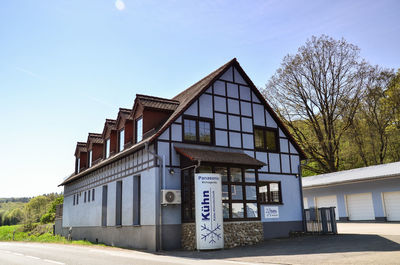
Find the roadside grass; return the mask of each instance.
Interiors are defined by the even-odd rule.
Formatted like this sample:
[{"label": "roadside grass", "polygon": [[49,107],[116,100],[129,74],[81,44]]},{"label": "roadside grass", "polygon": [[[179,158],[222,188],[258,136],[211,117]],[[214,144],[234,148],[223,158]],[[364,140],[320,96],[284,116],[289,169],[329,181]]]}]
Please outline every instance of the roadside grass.
[{"label": "roadside grass", "polygon": [[13,241],[13,234],[15,230],[14,241],[34,242],[51,243],[71,244],[84,245],[99,245],[104,246],[106,245],[92,243],[88,241],[84,240],[74,240],[70,241],[63,237],[59,235],[53,235],[52,230],[52,224],[48,224],[44,225],[37,225],[32,231],[26,232],[23,231],[23,225],[0,226],[0,241]]}]

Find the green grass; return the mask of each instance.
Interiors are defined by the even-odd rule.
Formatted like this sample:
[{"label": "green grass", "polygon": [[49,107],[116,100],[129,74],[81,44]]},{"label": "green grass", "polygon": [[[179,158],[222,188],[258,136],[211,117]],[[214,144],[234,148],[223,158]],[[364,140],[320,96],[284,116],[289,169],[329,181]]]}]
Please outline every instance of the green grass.
[{"label": "green grass", "polygon": [[[97,245],[88,241],[82,240],[75,240],[69,241],[63,237],[59,235],[52,235],[52,223],[47,225],[43,225],[39,226],[38,225],[39,229],[35,229],[30,232],[23,232],[23,225],[4,226],[0,226],[0,241],[13,241],[13,233],[15,230],[14,240],[17,241],[31,242],[54,243],[70,244],[87,245]],[[96,244],[101,245],[103,244]]]}]

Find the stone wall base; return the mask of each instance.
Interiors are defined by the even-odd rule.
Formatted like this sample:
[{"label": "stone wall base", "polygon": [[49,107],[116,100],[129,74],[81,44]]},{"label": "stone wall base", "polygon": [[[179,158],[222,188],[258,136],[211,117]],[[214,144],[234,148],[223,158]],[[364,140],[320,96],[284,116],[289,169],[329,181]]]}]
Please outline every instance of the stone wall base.
[{"label": "stone wall base", "polygon": [[[224,222],[224,248],[231,248],[239,246],[252,245],[256,244],[263,241],[263,235],[264,235],[262,222],[258,221],[252,222]],[[195,223],[182,223],[182,248],[186,250],[195,250],[196,246]]]}]

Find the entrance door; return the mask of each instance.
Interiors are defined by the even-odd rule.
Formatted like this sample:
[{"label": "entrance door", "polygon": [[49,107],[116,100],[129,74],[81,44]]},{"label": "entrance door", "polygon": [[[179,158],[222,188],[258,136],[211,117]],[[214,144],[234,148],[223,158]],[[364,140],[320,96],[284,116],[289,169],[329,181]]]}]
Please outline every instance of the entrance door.
[{"label": "entrance door", "polygon": [[336,220],[339,220],[338,208],[337,204],[337,200],[336,195],[331,195],[333,196],[326,196],[316,197],[316,202],[317,208],[326,207],[335,207],[335,210]]},{"label": "entrance door", "polygon": [[349,218],[349,220],[375,220],[374,207],[373,209],[372,194],[370,193],[361,193],[359,194],[354,194],[348,195],[346,196],[347,202],[347,207]]},{"label": "entrance door", "polygon": [[386,213],[387,220],[390,221],[400,221],[400,191],[396,191],[398,192],[384,192],[383,195]]}]

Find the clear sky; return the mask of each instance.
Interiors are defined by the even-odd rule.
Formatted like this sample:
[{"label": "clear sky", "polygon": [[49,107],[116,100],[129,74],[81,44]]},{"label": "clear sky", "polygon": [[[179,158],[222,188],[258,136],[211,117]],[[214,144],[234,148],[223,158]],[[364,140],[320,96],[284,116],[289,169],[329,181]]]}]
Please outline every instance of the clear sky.
[{"label": "clear sky", "polygon": [[88,132],[102,132],[105,118],[115,118],[119,107],[131,108],[136,93],[146,94],[170,98],[235,56],[258,87],[263,86],[279,66],[284,56],[289,53],[295,53],[298,47],[313,35],[326,34],[335,38],[343,38],[361,48],[361,54],[369,63],[396,69],[400,67],[400,1],[281,1],[260,1],[204,0],[200,1],[104,0],[49,1],[35,0],[6,0],[0,2],[0,112],[1,118],[0,143],[0,197],[19,196],[32,196],[62,190],[56,186],[74,170],[74,149],[77,141],[86,141]]}]

